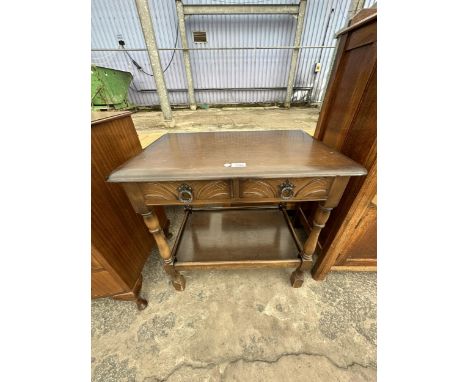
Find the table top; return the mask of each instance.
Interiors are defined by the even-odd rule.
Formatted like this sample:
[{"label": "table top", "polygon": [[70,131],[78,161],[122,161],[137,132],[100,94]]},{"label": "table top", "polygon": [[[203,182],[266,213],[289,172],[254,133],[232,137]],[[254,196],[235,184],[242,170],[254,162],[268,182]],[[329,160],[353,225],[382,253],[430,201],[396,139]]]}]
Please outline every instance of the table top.
[{"label": "table top", "polygon": [[139,154],[112,172],[107,181],[112,182],[136,182],[249,178],[311,177],[320,176],[359,176],[368,173],[364,167],[313,138],[302,130],[271,130],[267,131],[205,132],[187,133],[169,133],[159,138]]}]

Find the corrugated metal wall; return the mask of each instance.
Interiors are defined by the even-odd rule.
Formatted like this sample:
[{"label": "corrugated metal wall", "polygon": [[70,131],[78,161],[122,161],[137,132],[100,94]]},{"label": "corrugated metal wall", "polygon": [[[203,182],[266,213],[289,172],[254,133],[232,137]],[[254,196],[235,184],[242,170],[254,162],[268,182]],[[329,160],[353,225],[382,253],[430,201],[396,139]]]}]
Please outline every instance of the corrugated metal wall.
[{"label": "corrugated metal wall", "polygon": [[[251,50],[211,51],[190,51],[197,104],[220,104],[284,102],[291,54],[292,50]],[[186,17],[187,36],[190,47],[293,46],[296,19],[289,15],[199,15]],[[146,48],[134,0],[92,0],[92,49],[119,48],[118,40],[124,40],[126,49]],[[301,46],[335,46],[334,33],[345,25],[351,0],[308,0]],[[321,102],[333,57],[334,49],[314,49],[302,49],[299,56],[293,101]],[[130,101],[143,107],[160,104],[152,77],[136,69],[126,52],[92,51],[92,64],[131,72],[134,78],[129,95]],[[153,22],[159,48],[173,48],[177,40],[177,47],[181,47],[180,35],[177,39],[178,32],[175,0],[150,0]],[[184,105],[188,103],[186,80],[183,62],[182,51],[160,51],[162,66],[165,70],[165,78],[171,105]],[[298,0],[231,0],[185,0],[184,4],[297,4]],[[142,66],[145,72],[152,73],[147,52],[129,52],[132,58]],[[193,43],[192,31],[207,31],[207,44]],[[314,70],[316,62],[322,63],[321,71],[316,74]],[[365,6],[370,6],[375,0],[365,0]]]}]

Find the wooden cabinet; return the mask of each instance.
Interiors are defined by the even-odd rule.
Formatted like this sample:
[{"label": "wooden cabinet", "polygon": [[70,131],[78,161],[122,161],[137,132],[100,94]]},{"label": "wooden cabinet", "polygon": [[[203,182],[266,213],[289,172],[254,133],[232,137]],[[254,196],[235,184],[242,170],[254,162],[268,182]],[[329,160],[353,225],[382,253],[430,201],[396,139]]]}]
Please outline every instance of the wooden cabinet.
[{"label": "wooden cabinet", "polygon": [[347,187],[340,204],[331,214],[326,227],[322,230],[319,240],[321,250],[312,271],[313,278],[322,280],[330,270],[375,270],[377,263],[376,221],[377,211],[377,98],[377,9],[372,10],[365,10],[368,16],[363,18],[358,14],[350,26],[338,34],[339,40],[335,61],[324,102],[315,133],[315,138],[322,141],[330,147],[339,151],[364,166],[369,171],[366,177],[352,178]]},{"label": "wooden cabinet", "polygon": [[[141,146],[132,121],[130,112],[101,112],[92,114],[91,131],[91,172],[92,178],[91,203],[92,215],[91,226],[92,230],[91,261],[91,293],[93,298],[111,296],[116,299],[136,301],[139,308],[144,308],[148,302],[138,296],[142,283],[141,271],[154,245],[151,236],[148,232],[145,225],[135,213],[124,192],[119,186],[106,181],[107,177],[114,169],[142,151]],[[169,223],[162,208],[157,208],[156,212],[164,227],[167,232]]]}]

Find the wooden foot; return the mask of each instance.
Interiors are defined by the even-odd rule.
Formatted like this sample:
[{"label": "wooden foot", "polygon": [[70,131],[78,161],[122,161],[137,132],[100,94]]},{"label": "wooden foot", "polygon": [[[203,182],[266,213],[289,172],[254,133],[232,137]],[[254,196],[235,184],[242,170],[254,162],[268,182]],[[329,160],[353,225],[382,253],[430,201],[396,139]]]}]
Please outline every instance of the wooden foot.
[{"label": "wooden foot", "polygon": [[116,300],[127,301],[134,301],[136,304],[139,311],[143,310],[147,307],[148,303],[148,301],[140,296],[140,293],[142,285],[142,275],[140,275],[134,286],[131,291],[112,296],[112,298]]},{"label": "wooden foot", "polygon": [[300,270],[296,269],[291,275],[290,279],[292,287],[294,288],[298,288],[302,286],[304,281],[304,272]]},{"label": "wooden foot", "polygon": [[171,277],[172,284],[177,291],[181,291],[185,290],[185,287],[186,283],[185,279],[174,267],[174,259],[170,258],[172,259],[166,260],[164,260],[165,264],[164,265],[164,269],[167,274]]},{"label": "wooden foot", "polygon": [[141,311],[145,309],[147,307],[148,303],[148,301],[147,300],[140,297],[136,299],[137,309]]},{"label": "wooden foot", "polygon": [[174,287],[177,291],[181,291],[185,290],[185,286],[186,282],[184,277],[180,273],[172,278],[172,283]]}]

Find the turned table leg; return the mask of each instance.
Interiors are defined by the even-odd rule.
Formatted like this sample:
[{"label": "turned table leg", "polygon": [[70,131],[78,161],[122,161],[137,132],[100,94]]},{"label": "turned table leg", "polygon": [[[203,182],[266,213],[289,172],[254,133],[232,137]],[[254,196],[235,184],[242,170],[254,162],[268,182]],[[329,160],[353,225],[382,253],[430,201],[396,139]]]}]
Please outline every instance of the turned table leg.
[{"label": "turned table leg", "polygon": [[302,286],[304,279],[304,272],[310,270],[312,266],[312,257],[317,246],[319,235],[329,217],[332,208],[324,206],[324,203],[320,203],[315,213],[313,222],[312,229],[304,245],[304,248],[301,257],[302,261],[300,265],[292,274],[290,279],[292,287],[297,288]]},{"label": "turned table leg", "polygon": [[349,181],[349,177],[335,177],[333,180],[329,191],[327,200],[319,203],[316,211],[314,215],[312,229],[304,245],[304,248],[301,257],[302,261],[300,265],[292,274],[290,280],[293,287],[297,288],[302,286],[304,279],[304,271],[309,271],[312,267],[312,257],[316,249],[320,232],[325,225],[333,208],[337,206]]},{"label": "turned table leg", "polygon": [[185,279],[174,267],[174,259],[171,254],[170,248],[166,239],[164,232],[159,223],[157,216],[152,209],[149,209],[148,212],[140,213],[143,218],[146,225],[149,231],[153,236],[155,240],[159,250],[160,255],[164,262],[164,269],[171,277],[174,288],[179,291],[183,291],[185,288]]},{"label": "turned table leg", "polygon": [[162,228],[167,239],[169,239],[173,236],[169,229],[170,227],[170,220],[168,219],[164,209],[164,207],[158,206],[154,206],[154,211]]},{"label": "turned table leg", "polygon": [[163,259],[165,272],[170,275],[174,288],[179,291],[183,291],[185,288],[185,278],[174,268],[174,258],[173,258],[163,229],[166,228],[161,226],[161,223],[165,223],[159,221],[158,216],[164,217],[166,215],[154,213],[152,208],[146,205],[144,197],[138,183],[124,183],[122,185],[135,211],[142,216],[149,231],[152,235],[158,247],[160,256]]}]

